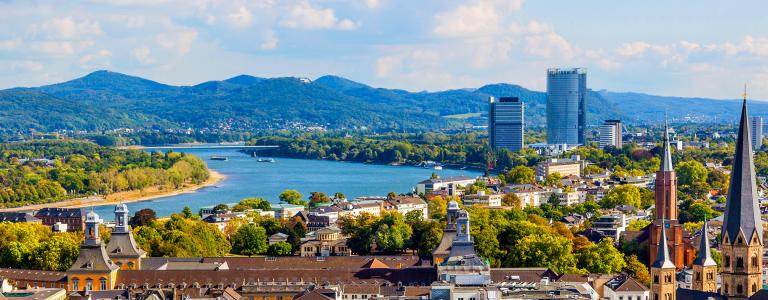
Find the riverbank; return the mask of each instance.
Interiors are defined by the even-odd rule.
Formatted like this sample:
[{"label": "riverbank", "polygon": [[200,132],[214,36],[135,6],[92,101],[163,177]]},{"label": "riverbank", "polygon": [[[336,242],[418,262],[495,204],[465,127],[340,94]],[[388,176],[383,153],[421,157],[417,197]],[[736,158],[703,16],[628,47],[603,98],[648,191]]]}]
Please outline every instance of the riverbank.
[{"label": "riverbank", "polygon": [[91,196],[72,199],[50,203],[37,204],[19,207],[0,209],[0,212],[29,211],[35,211],[46,207],[69,208],[79,208],[124,203],[141,202],[163,197],[174,196],[194,192],[204,187],[213,186],[227,177],[213,170],[209,170],[209,178],[201,184],[187,184],[179,189],[167,189],[159,187],[153,187],[142,190],[134,190],[115,193],[105,196]]}]

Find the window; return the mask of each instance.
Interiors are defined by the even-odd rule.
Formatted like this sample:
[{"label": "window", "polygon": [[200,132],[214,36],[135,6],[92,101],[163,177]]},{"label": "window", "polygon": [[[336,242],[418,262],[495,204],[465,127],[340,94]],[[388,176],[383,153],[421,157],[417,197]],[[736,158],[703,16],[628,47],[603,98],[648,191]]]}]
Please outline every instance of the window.
[{"label": "window", "polygon": [[755,293],[757,291],[757,287],[755,283],[753,283],[752,288],[752,292]]},{"label": "window", "polygon": [[357,295],[352,295],[352,299],[357,299]]},{"label": "window", "polygon": [[695,275],[695,280],[701,280],[701,274],[700,272],[696,272]]},{"label": "window", "polygon": [[132,262],[128,262],[128,268],[129,270],[133,270],[134,268],[134,263]]},{"label": "window", "polygon": [[106,278],[101,278],[100,281],[100,290],[107,290],[107,282]]},{"label": "window", "polygon": [[659,283],[659,277],[658,275],[654,275],[654,277],[653,282],[657,284]]},{"label": "window", "polygon": [[740,283],[739,285],[738,283],[736,291],[738,295],[739,294],[742,294],[743,292],[743,287]]},{"label": "window", "polygon": [[707,280],[712,280],[714,279],[714,275],[713,272],[708,272],[707,275]]},{"label": "window", "polygon": [[725,267],[728,268],[730,267],[730,256],[726,255],[724,260],[725,264]]},{"label": "window", "polygon": [[744,262],[743,257],[737,257],[736,262],[736,268],[743,268],[744,266]]},{"label": "window", "polygon": [[654,293],[654,298],[653,296],[654,300],[660,300],[658,294]]},{"label": "window", "polygon": [[90,278],[86,280],[85,292],[86,291],[91,291],[93,288],[93,283],[92,278],[91,280]]},{"label": "window", "polygon": [[725,284],[724,289],[724,293],[727,294],[728,294],[729,290],[729,285],[727,284]]},{"label": "window", "polygon": [[751,264],[753,267],[757,267],[758,265],[758,258],[756,254],[753,254],[751,260]]}]

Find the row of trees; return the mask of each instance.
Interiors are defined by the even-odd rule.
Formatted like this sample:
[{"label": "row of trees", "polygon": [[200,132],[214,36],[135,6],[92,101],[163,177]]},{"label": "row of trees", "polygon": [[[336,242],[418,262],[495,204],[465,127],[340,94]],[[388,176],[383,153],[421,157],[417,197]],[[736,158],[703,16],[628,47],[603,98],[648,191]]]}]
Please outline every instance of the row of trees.
[{"label": "row of trees", "polygon": [[347,245],[353,253],[362,255],[372,253],[374,244],[376,252],[391,253],[403,252],[410,249],[417,252],[421,255],[428,255],[439,244],[443,230],[443,224],[435,220],[424,220],[421,211],[411,211],[404,216],[398,212],[387,212],[378,217],[366,213],[356,216],[347,215],[340,218],[339,223],[343,233],[348,236]]},{"label": "row of trees", "polygon": [[151,154],[143,151],[118,149],[99,146],[89,142],[75,141],[35,141],[22,143],[0,144],[0,207],[12,207],[30,204],[52,202],[81,195],[104,194],[130,190],[140,190],[151,187],[178,188],[186,184],[197,184],[206,180],[209,175],[208,169],[203,161],[193,156],[172,152],[163,153],[157,152]]}]

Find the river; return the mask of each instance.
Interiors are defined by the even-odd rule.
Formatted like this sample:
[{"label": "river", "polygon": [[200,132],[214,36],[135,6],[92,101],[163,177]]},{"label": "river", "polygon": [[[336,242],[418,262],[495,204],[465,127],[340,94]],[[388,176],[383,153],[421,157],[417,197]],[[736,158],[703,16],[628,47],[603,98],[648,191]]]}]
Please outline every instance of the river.
[{"label": "river", "polygon": [[[206,161],[209,168],[222,174],[227,177],[213,186],[201,188],[195,192],[153,199],[147,201],[127,203],[131,214],[141,209],[148,208],[155,210],[158,216],[167,216],[181,211],[185,206],[189,206],[195,212],[202,207],[223,203],[235,203],[244,198],[251,197],[262,197],[272,202],[278,202],[278,196],[284,189],[295,189],[307,198],[312,191],[322,191],[330,196],[337,192],[342,192],[350,199],[361,196],[385,196],[388,192],[407,193],[411,191],[417,182],[429,178],[433,171],[442,177],[465,175],[473,177],[481,175],[479,171],[449,169],[435,170],[409,166],[395,166],[316,160],[277,158],[275,163],[257,162],[256,159],[232,149],[183,149],[178,151],[193,154]],[[112,220],[114,205],[97,206],[93,209],[105,220]],[[228,161],[210,160],[211,156],[228,156]]]}]

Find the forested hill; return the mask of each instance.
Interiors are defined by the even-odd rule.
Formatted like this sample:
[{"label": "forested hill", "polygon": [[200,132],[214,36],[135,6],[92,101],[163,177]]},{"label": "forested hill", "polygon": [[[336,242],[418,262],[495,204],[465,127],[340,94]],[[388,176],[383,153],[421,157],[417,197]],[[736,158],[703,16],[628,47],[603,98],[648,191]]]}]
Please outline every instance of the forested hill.
[{"label": "forested hill", "polygon": [[[39,87],[0,90],[0,103],[4,108],[0,113],[1,130],[6,134],[24,130],[48,131],[61,130],[104,130],[120,128],[149,129],[205,129],[221,131],[244,131],[278,129],[291,129],[315,126],[331,128],[419,131],[441,129],[463,125],[465,117],[475,124],[483,124],[480,114],[486,113],[488,96],[518,96],[526,103],[526,122],[530,125],[544,124],[546,99],[545,93],[534,91],[512,84],[492,84],[473,89],[460,89],[432,92],[410,92],[404,90],[377,88],[336,76],[324,76],[312,81],[295,78],[264,78],[242,75],[220,81],[210,81],[192,86],[172,86],[141,78],[108,71],[97,71],[83,77],[62,83]],[[679,120],[714,121],[733,121],[738,115],[738,101],[662,97],[642,94],[589,91],[588,100],[588,124],[596,124],[605,119],[617,118],[636,123],[660,121],[666,111],[673,113]],[[753,102],[750,107],[752,113],[765,115],[768,111],[768,104]]]}]

